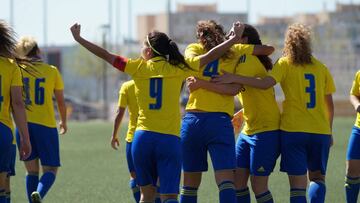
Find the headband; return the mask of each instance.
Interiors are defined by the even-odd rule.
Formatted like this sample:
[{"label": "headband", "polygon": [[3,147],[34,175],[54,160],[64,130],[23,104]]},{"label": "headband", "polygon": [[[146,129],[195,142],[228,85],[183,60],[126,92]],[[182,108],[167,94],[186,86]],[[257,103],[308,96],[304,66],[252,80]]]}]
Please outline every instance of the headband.
[{"label": "headband", "polygon": [[159,55],[164,55],[159,52],[153,47],[152,46],[149,40],[149,36],[147,34],[147,42],[150,47],[153,51]]}]

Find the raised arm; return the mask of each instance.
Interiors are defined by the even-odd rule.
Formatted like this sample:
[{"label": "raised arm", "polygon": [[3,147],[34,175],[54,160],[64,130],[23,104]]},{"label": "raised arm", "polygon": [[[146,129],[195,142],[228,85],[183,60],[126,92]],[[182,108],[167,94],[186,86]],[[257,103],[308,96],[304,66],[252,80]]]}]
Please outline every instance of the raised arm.
[{"label": "raised arm", "polygon": [[114,62],[116,55],[113,54],[104,49],[89,41],[88,41],[82,37],[81,36],[81,25],[76,23],[70,29],[72,33],[74,39],[81,45],[89,51],[95,55],[101,58],[111,64]]},{"label": "raised arm", "polygon": [[64,91],[62,90],[56,90],[54,91],[56,102],[57,100],[57,104],[60,116],[59,129],[60,127],[60,134],[65,134],[67,131],[67,117],[66,106],[64,96]]},{"label": "raised arm", "polygon": [[117,111],[117,113],[114,122],[112,135],[111,140],[111,145],[113,149],[117,150],[119,145],[118,131],[126,109],[122,107],[119,107]]},{"label": "raised arm", "polygon": [[244,30],[244,24],[240,23],[241,22],[237,22],[233,24],[233,28],[232,29],[234,33],[234,35],[231,35],[228,40],[227,40],[213,48],[205,54],[199,56],[200,58],[200,67],[201,67],[219,58],[229,49],[235,44],[238,43],[241,38],[242,35]]},{"label": "raised arm", "polygon": [[216,83],[223,84],[228,84],[232,83],[239,84],[247,85],[253,87],[261,89],[267,89],[274,86],[276,83],[275,79],[272,77],[268,76],[264,78],[249,77],[245,76],[237,75],[226,72],[222,72],[225,74],[221,75],[215,75],[211,81]]},{"label": "raised arm", "polygon": [[30,156],[31,152],[31,147],[28,130],[26,115],[25,108],[22,96],[22,87],[20,86],[15,86],[11,87],[11,103],[13,115],[14,120],[16,125],[19,130],[20,134],[20,141],[19,152],[21,160],[25,160],[26,159]]},{"label": "raised arm", "polygon": [[189,88],[190,92],[192,92],[200,88],[204,89],[217,93],[221,94],[226,95],[234,96],[238,94],[241,88],[241,85],[235,84],[218,84],[214,83],[204,80],[194,77],[190,77],[186,79],[187,83],[187,87]]}]

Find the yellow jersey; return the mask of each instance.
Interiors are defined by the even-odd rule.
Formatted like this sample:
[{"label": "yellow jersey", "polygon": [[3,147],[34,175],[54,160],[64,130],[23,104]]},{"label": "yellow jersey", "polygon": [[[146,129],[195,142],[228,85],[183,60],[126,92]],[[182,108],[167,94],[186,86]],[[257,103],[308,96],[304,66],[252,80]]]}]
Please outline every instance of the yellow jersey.
[{"label": "yellow jersey", "polygon": [[[360,97],[360,71],[358,71],[355,75],[354,82],[353,80],[352,86],[350,91],[350,95],[354,95],[355,96]],[[355,122],[355,126],[359,128],[360,128],[360,113],[357,113],[356,121]]]},{"label": "yellow jersey", "polygon": [[[267,131],[278,130],[280,126],[280,113],[275,97],[274,88],[270,88],[265,90],[260,89],[244,85],[241,89],[240,93],[238,94],[238,98],[243,107],[243,111],[244,125],[241,133],[248,135],[252,135],[258,133]],[[239,64],[236,69],[236,74],[244,76],[262,78],[268,76],[268,72],[260,61],[256,56],[250,55],[242,55],[239,60]]]},{"label": "yellow jersey", "polygon": [[[187,111],[195,110],[199,110],[207,112],[223,112],[228,114],[232,116],[234,112],[234,97],[232,96],[219,94],[211,91],[200,88],[190,93],[188,102],[186,106]],[[201,71],[192,75],[201,79],[209,81],[213,75],[221,74],[221,71],[227,71],[225,72],[235,73],[235,69],[239,59],[241,55],[246,54],[252,54],[254,49],[254,45],[248,45],[236,44],[231,49],[232,55],[230,59],[225,59],[221,58],[214,61],[201,68]],[[198,56],[206,53],[207,52],[201,44],[197,43],[193,43],[188,46],[185,51],[185,57],[189,57]]]},{"label": "yellow jersey", "polygon": [[325,100],[325,96],[334,93],[336,90],[333,79],[327,67],[315,58],[312,56],[312,63],[307,65],[299,66],[290,63],[288,57],[281,57],[275,65],[270,75],[280,84],[285,96],[285,100],[283,102],[283,111],[281,115],[281,120],[280,129],[285,131],[294,132],[301,132],[323,134],[332,134],[331,130]]},{"label": "yellow jersey", "polygon": [[[48,127],[52,128],[56,128],[56,122],[54,109],[53,98],[54,90],[63,90],[64,86],[62,78],[57,68],[42,62],[35,62],[32,67],[24,66],[23,65],[24,71],[22,71],[25,94],[25,103],[27,106],[27,111],[26,111],[28,122],[42,125]],[[26,71],[27,67],[33,69],[33,71]]]},{"label": "yellow jersey", "polygon": [[121,87],[119,93],[118,106],[123,108],[127,108],[128,106],[129,119],[128,128],[125,140],[128,142],[132,142],[137,124],[138,112],[138,107],[136,98],[135,93],[135,85],[133,80],[129,80],[131,81],[124,82]]},{"label": "yellow jersey", "polygon": [[20,68],[16,65],[14,61],[8,58],[2,57],[0,55],[0,122],[8,127],[12,130],[14,129],[13,123],[11,115],[11,87],[15,87],[22,86],[22,78]]},{"label": "yellow jersey", "polygon": [[[168,63],[165,58],[159,56],[146,61],[141,58],[133,60],[129,59],[127,60],[123,71],[133,77],[135,85],[135,93],[139,109],[139,113],[136,130],[143,130],[179,136],[180,132],[180,115],[179,100],[182,84],[185,78],[193,74],[193,72],[189,69],[182,69]],[[193,70],[198,70],[200,65],[200,60],[198,56],[193,58],[185,58],[186,61]]]}]

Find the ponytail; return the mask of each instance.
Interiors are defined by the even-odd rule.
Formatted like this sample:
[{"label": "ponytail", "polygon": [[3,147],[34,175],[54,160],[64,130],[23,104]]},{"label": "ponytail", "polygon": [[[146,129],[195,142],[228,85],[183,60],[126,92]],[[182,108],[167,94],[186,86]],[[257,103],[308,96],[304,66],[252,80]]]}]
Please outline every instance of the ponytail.
[{"label": "ponytail", "polygon": [[178,47],[176,43],[172,40],[164,33],[160,32],[154,31],[150,33],[149,33],[147,37],[147,43],[149,47],[153,50],[153,55],[156,56],[161,56],[165,57],[170,64],[178,67],[182,69],[187,68],[191,69],[190,67],[186,62],[184,57],[180,52]]},{"label": "ponytail", "polygon": [[[259,34],[256,29],[252,26],[248,24],[245,24],[245,28],[242,37],[247,37],[248,39],[248,43],[251,44],[258,45],[262,45],[262,42],[260,38]],[[267,71],[271,70],[273,66],[272,61],[270,57],[265,55],[259,55],[258,58],[263,65]]]}]

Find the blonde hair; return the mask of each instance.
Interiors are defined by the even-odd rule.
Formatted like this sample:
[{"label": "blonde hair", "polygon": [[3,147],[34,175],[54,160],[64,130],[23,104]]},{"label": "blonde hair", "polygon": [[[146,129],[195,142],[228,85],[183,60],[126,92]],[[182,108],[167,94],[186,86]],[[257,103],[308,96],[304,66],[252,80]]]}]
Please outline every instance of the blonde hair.
[{"label": "blonde hair", "polygon": [[312,63],[311,58],[312,54],[311,45],[311,32],[310,28],[304,25],[299,23],[295,23],[295,24],[289,26],[286,33],[285,38],[285,43],[284,47],[283,56],[288,57],[290,61],[290,63],[292,63],[296,65],[301,65],[310,64]]},{"label": "blonde hair", "polygon": [[37,43],[35,39],[36,38],[30,37],[22,37],[19,41],[16,46],[16,53],[21,57],[26,57],[33,49],[37,47]]}]

